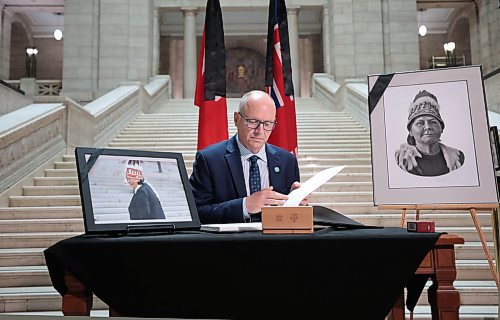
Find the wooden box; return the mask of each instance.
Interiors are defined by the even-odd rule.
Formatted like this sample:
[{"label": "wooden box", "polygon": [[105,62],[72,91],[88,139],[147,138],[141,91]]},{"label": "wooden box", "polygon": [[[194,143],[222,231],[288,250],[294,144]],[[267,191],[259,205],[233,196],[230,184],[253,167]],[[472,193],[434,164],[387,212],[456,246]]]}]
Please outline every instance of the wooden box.
[{"label": "wooden box", "polygon": [[289,207],[267,206],[262,208],[262,232],[265,234],[308,234],[314,232],[313,225],[313,208],[309,206]]}]

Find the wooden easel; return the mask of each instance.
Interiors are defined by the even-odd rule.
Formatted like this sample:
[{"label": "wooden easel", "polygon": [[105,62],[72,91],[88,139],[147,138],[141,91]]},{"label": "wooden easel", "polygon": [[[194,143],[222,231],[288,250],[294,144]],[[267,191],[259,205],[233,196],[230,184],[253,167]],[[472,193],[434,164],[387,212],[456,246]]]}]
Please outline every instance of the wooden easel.
[{"label": "wooden easel", "polygon": [[496,228],[498,226],[495,219],[499,205],[498,203],[487,203],[485,204],[435,204],[413,205],[388,205],[378,206],[378,209],[383,210],[402,210],[401,227],[404,227],[406,216],[406,210],[416,210],[416,220],[419,220],[420,210],[468,210],[470,213],[476,229],[480,238],[481,243],[489,264],[490,269],[493,275],[497,288],[500,286],[497,269],[489,252],[486,241],[476,214],[476,210],[485,211],[491,211],[493,220],[493,234],[495,241],[495,251],[497,254],[496,258],[499,259],[497,238],[498,236]]}]

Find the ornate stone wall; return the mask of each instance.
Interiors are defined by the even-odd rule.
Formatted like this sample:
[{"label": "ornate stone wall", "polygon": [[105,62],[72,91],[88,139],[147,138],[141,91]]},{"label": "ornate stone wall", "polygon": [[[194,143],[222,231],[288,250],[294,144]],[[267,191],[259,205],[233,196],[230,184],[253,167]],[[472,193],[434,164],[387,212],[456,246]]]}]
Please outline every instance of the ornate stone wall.
[{"label": "ornate stone wall", "polygon": [[227,97],[240,97],[245,93],[253,89],[264,90],[265,88],[265,56],[253,49],[242,47],[244,48],[232,48],[226,50],[226,63],[227,85]]}]

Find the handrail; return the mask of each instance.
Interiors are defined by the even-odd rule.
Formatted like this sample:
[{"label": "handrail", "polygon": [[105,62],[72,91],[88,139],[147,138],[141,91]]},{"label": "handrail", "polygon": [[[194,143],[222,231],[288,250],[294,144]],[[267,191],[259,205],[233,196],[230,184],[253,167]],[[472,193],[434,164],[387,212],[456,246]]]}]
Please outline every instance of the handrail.
[{"label": "handrail", "polygon": [[106,145],[116,133],[135,117],[138,113],[153,110],[170,98],[169,91],[171,79],[167,76],[155,76],[147,85],[147,91],[141,83],[122,85],[84,106],[81,105],[67,97],[43,96],[37,96],[37,102],[7,114],[0,116],[0,182],[0,194],[9,188],[16,186],[29,174],[51,159],[62,153],[72,154],[75,146],[94,146],[98,147]]},{"label": "handrail", "polygon": [[487,79],[492,77],[500,73],[500,67],[488,73],[483,76],[483,80],[487,80]]},{"label": "handrail", "polygon": [[1,84],[23,95],[25,95],[25,92],[23,90],[19,89],[12,85],[8,83],[3,80],[0,79],[0,84]]}]

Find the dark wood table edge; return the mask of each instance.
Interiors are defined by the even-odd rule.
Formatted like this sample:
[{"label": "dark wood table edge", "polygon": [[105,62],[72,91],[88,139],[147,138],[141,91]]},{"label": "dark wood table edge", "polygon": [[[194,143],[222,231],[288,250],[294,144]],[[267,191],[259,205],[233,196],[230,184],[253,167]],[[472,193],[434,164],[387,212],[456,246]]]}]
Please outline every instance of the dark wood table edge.
[{"label": "dark wood table edge", "polygon": [[[460,296],[458,290],[452,285],[456,278],[455,249],[455,244],[464,244],[464,239],[454,234],[442,234],[437,242],[435,246],[426,256],[417,270],[415,274],[420,275],[428,275],[433,283],[428,290],[428,301],[431,308],[432,320],[459,320]],[[404,291],[399,297],[391,311],[388,317],[389,320],[405,320],[405,314]]]}]

